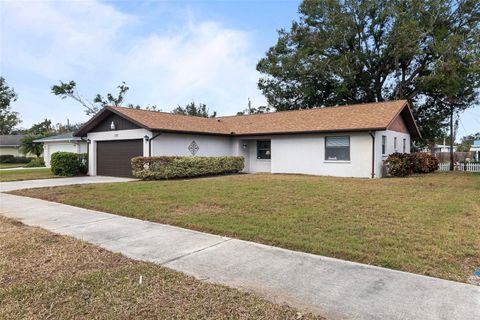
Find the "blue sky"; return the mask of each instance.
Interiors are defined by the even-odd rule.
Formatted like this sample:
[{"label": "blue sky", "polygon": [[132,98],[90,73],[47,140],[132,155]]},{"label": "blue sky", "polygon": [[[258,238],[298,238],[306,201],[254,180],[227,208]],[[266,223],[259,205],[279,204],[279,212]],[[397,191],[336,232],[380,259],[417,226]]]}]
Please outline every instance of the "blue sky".
[{"label": "blue sky", "polygon": [[[62,100],[50,93],[50,87],[60,81],[76,80],[81,95],[91,99],[98,93],[116,92],[116,86],[125,80],[131,89],[125,102],[143,105],[156,105],[164,111],[169,111],[177,105],[183,105],[191,101],[202,102],[220,115],[234,114],[245,107],[249,97],[255,105],[265,104],[265,100],[256,86],[259,75],[255,69],[256,63],[276,41],[278,28],[289,28],[292,21],[298,18],[298,6],[300,1],[67,1],[48,2],[30,1],[0,1],[0,72],[15,89],[20,98],[11,106],[22,115],[22,126],[26,127],[45,118],[49,118],[55,123],[65,123],[67,118],[72,122],[82,122],[88,119],[80,105],[70,100]],[[459,136],[480,131],[480,106],[462,114]]]}]

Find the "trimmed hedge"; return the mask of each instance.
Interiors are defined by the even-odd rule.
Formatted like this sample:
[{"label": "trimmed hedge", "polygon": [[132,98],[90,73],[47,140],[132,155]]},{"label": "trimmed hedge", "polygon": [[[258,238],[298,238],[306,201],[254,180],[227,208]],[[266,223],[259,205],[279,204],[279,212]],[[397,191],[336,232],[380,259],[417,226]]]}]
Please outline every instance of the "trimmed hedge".
[{"label": "trimmed hedge", "polygon": [[6,155],[0,155],[0,163],[29,163],[33,158],[28,158],[24,156],[16,156],[8,154]]},{"label": "trimmed hedge", "polygon": [[413,173],[428,173],[433,172],[439,168],[439,161],[433,156],[427,153],[414,153],[410,154],[404,153],[393,153],[388,156],[384,163],[386,167],[388,176],[404,177]]},{"label": "trimmed hedge", "polygon": [[32,160],[24,166],[26,167],[44,167],[45,165],[44,159],[41,157],[37,158],[30,159]]},{"label": "trimmed hedge", "polygon": [[56,152],[51,155],[51,160],[50,162],[51,166],[51,170],[53,174],[63,176],[72,176],[86,174],[88,170],[87,155],[86,153],[81,154],[69,152]]},{"label": "trimmed hedge", "polygon": [[136,157],[131,160],[132,165],[133,175],[138,178],[149,180],[186,178],[213,175],[217,175],[240,172],[244,167],[244,158],[231,156],[221,157],[191,157],[169,156],[162,156],[160,157]]}]

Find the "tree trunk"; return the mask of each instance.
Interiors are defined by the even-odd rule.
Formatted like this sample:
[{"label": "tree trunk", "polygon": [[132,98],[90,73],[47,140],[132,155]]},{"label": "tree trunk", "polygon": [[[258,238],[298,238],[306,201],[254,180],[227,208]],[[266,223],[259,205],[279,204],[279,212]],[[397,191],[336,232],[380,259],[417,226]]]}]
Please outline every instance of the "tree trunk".
[{"label": "tree trunk", "polygon": [[454,162],[453,141],[454,134],[453,131],[453,109],[451,106],[450,115],[450,155],[450,171],[454,171]]}]

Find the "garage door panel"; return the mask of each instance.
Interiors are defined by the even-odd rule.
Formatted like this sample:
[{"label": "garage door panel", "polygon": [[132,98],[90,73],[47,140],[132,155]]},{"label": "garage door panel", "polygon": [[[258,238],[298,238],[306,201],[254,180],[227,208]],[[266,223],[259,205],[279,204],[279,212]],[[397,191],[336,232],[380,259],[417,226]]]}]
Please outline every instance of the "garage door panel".
[{"label": "garage door panel", "polygon": [[143,139],[137,139],[135,140],[124,140],[102,141],[97,141],[97,175],[113,176],[132,177],[131,160],[134,157],[143,155]]}]

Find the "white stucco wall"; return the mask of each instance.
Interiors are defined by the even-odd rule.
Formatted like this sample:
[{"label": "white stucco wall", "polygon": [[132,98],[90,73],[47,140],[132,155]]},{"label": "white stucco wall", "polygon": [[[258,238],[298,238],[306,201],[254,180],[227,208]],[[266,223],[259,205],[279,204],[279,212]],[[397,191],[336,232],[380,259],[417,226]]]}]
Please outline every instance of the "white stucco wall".
[{"label": "white stucco wall", "polygon": [[51,155],[56,152],[66,152],[83,153],[87,153],[87,146],[86,142],[80,141],[73,142],[69,142],[63,141],[65,142],[44,142],[44,159],[46,167],[50,167]]},{"label": "white stucco wall", "polygon": [[256,173],[259,172],[271,172],[271,159],[257,159],[257,140],[270,140],[273,138],[270,136],[253,136],[249,137],[236,137],[232,140],[233,146],[232,156],[243,156],[245,159],[245,167],[243,171],[246,172]]},{"label": "white stucco wall", "polygon": [[7,155],[20,156],[24,156],[24,154],[23,154],[19,151],[19,147],[11,147],[3,146],[1,147],[0,148],[0,155]]},{"label": "white stucco wall", "polygon": [[294,173],[331,176],[352,177],[371,177],[372,139],[368,133],[339,133],[328,136],[350,136],[350,161],[333,161],[325,160],[325,134],[306,134],[279,136],[272,138],[272,152],[271,173]]},{"label": "white stucco wall", "polygon": [[227,136],[199,135],[183,134],[167,133],[163,133],[151,141],[152,151],[151,156],[192,156],[192,154],[188,148],[191,143],[195,141],[199,148],[195,156],[227,156],[232,155],[232,138]]},{"label": "white stucco wall", "polygon": [[[403,153],[403,139],[406,139],[406,143],[405,152],[410,154],[411,144],[410,134],[388,130],[384,131],[377,131],[375,134],[375,171],[376,177],[382,177],[383,173],[383,161],[391,154],[396,152]],[[382,136],[386,136],[386,149],[385,154],[382,154]],[[394,144],[395,136],[397,139],[397,149],[394,148]]]},{"label": "white stucco wall", "polygon": [[[251,172],[294,173],[318,175],[371,178],[372,158],[372,139],[368,132],[352,132],[346,133],[331,134],[328,136],[350,136],[350,161],[325,161],[325,134],[304,134],[246,137],[236,137],[186,134],[163,133],[151,141],[152,151],[151,156],[157,156],[166,155],[191,156],[188,147],[194,140],[200,148],[195,156],[227,156],[232,155],[245,157],[245,172]],[[397,151],[402,153],[402,140],[406,139],[406,152],[410,152],[410,138],[408,134],[392,131],[380,131],[375,133],[375,177],[381,177],[383,161],[387,155],[394,152],[393,138],[397,137]],[[96,175],[96,141],[113,140],[144,139],[145,135],[151,138],[153,133],[144,129],[135,129],[104,132],[91,132],[86,137],[91,140],[89,148],[89,175]],[[271,160],[257,159],[256,140],[271,140]],[[381,153],[381,135],[387,135],[387,151],[385,157]],[[144,157],[149,155],[149,143],[144,140]]]},{"label": "white stucco wall", "polygon": [[[88,158],[89,166],[88,175],[96,175],[96,157],[97,141],[121,140],[144,139],[144,136],[152,137],[152,133],[148,130],[144,129],[133,129],[129,130],[123,130],[100,132],[91,132],[87,134],[87,138],[91,141],[89,145],[89,160]],[[149,156],[148,148],[149,144],[144,140],[143,156]]]}]

